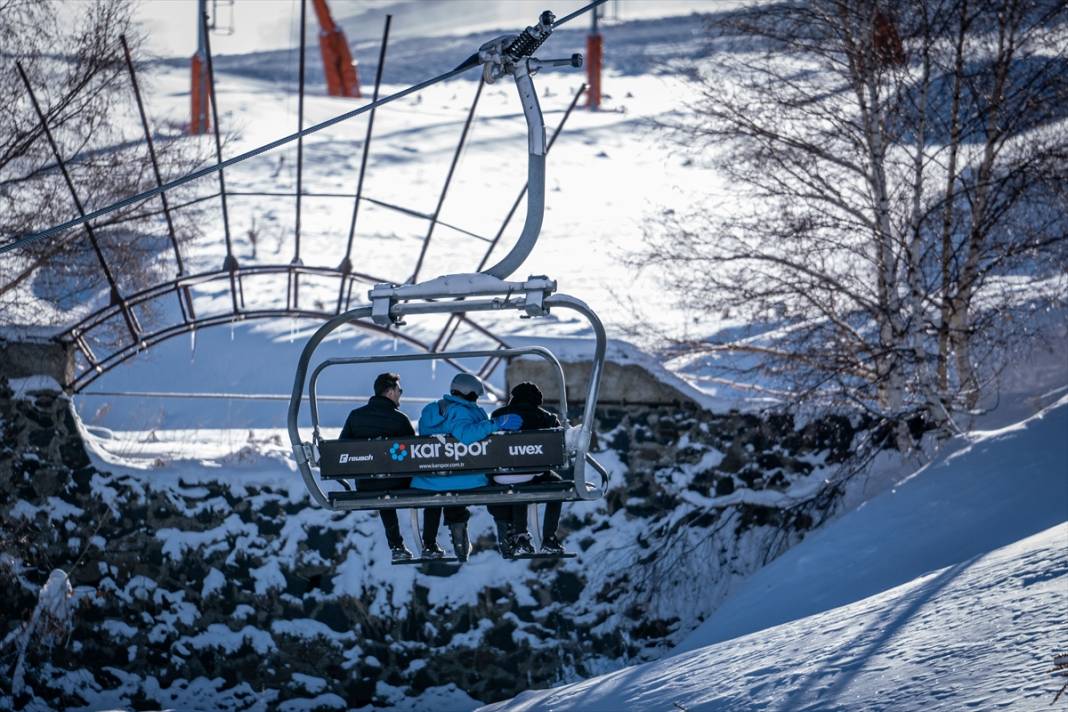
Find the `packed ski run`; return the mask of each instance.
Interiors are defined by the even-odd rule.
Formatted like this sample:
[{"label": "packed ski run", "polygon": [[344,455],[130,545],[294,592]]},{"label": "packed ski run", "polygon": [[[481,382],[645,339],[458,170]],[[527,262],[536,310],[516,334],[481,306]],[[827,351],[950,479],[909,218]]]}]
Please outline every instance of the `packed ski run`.
[{"label": "packed ski run", "polygon": [[1038,415],[1008,427],[958,438],[931,464],[817,532],[739,585],[714,613],[662,659],[549,691],[530,692],[485,710],[622,710],[639,708],[701,710],[878,710],[1047,709],[1057,688],[1048,670],[1068,622],[1068,524],[1065,520],[1068,491],[1068,399],[1062,397]]}]

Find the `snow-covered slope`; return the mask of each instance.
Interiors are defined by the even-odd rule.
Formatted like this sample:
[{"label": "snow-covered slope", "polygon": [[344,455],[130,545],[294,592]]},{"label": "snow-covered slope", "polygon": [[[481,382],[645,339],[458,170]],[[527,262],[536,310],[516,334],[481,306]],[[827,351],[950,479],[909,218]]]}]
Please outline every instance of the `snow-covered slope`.
[{"label": "snow-covered slope", "polygon": [[488,710],[608,710],[639,709],[724,710],[885,709],[889,710],[1044,709],[1052,698],[1053,680],[1044,673],[1051,654],[1065,645],[1068,601],[1068,398],[1019,425],[962,438],[958,449],[886,493],[822,529],[750,578],[668,658],[554,690],[527,693]]}]

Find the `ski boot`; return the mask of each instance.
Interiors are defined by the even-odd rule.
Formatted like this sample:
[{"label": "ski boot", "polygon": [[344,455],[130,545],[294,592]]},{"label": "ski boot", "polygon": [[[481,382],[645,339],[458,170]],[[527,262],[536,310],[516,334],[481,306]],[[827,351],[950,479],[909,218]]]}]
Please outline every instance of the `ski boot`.
[{"label": "ski boot", "polygon": [[513,535],[509,542],[511,550],[511,557],[529,556],[535,554],[530,534],[526,532],[522,532]]},{"label": "ski boot", "polygon": [[410,561],[413,557],[412,552],[406,547],[403,541],[390,546],[391,554],[393,564],[394,563]]},{"label": "ski boot", "polygon": [[553,534],[545,537],[541,544],[540,551],[541,554],[558,556],[566,553],[564,546],[561,543]]},{"label": "ski boot", "polygon": [[469,538],[466,521],[448,525],[456,558],[462,562],[467,561],[472,550],[472,546]]},{"label": "ski boot", "polygon": [[496,519],[497,539],[498,550],[503,558],[512,558],[512,549],[510,544],[511,532],[511,524],[506,520]]},{"label": "ski boot", "polygon": [[423,559],[440,559],[445,558],[445,552],[435,543],[428,545],[424,545],[420,558]]}]

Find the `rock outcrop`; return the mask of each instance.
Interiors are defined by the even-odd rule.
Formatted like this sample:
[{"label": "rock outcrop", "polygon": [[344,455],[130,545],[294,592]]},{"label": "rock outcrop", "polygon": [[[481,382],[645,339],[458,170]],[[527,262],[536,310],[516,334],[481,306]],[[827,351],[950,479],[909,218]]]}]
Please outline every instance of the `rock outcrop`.
[{"label": "rock outcrop", "polygon": [[[89,457],[68,400],[54,391],[33,391],[16,398],[0,380],[0,521],[3,616],[0,622],[0,706],[49,708],[160,707],[219,709],[337,709],[359,707],[461,709],[658,656],[715,609],[731,585],[792,545],[834,512],[840,492],[823,481],[852,451],[856,427],[844,418],[814,421],[797,428],[789,417],[710,413],[693,408],[612,407],[599,413],[597,448],[615,477],[605,500],[564,506],[564,541],[579,557],[561,562],[502,562],[492,549],[491,522],[483,511],[471,521],[477,553],[466,567],[391,567],[378,523],[370,513],[334,514],[313,508],[296,481],[280,438],[251,441],[229,458],[211,464],[161,461],[148,470],[106,465]],[[13,641],[26,630],[43,586],[56,569],[70,576],[70,614],[66,630],[36,630],[20,656]],[[17,656],[26,673],[12,690]]]}]

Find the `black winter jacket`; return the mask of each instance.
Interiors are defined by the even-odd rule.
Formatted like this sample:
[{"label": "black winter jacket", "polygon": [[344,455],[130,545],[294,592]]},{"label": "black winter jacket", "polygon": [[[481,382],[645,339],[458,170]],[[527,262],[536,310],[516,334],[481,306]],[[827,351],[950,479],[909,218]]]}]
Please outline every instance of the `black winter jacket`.
[{"label": "black winter jacket", "polygon": [[560,422],[557,416],[541,407],[529,403],[522,402],[518,403],[511,403],[495,410],[491,417],[495,418],[502,415],[513,414],[519,415],[522,419],[521,431],[555,428],[560,427]]},{"label": "black winter jacket", "polygon": [[371,397],[366,405],[351,411],[340,434],[340,439],[367,439],[385,437],[402,437],[415,435],[412,425],[408,419],[388,397],[375,395]]}]

